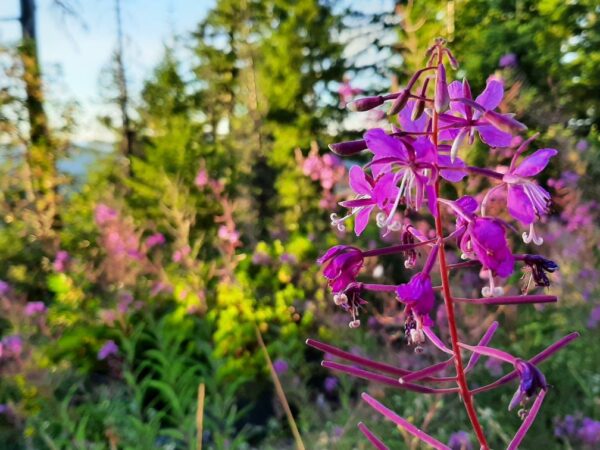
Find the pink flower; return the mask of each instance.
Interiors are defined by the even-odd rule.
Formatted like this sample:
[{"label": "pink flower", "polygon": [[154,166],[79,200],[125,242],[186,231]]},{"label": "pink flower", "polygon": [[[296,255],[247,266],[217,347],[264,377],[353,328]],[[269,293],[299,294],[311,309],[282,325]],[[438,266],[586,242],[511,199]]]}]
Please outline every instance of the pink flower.
[{"label": "pink flower", "polygon": [[57,252],[55,259],[53,263],[53,267],[55,271],[61,273],[66,271],[68,267],[71,258],[67,251],[62,250]]},{"label": "pink flower", "polygon": [[155,233],[148,237],[145,242],[147,248],[149,249],[159,245],[163,245],[166,241],[164,235],[160,233]]},{"label": "pink flower", "polygon": [[205,169],[200,169],[198,172],[194,181],[195,185],[200,188],[205,186],[208,185],[209,180],[208,173]]},{"label": "pink flower", "polygon": [[172,256],[172,261],[178,263],[182,262],[191,252],[191,248],[188,246],[184,246],[183,248],[175,251]]},{"label": "pink flower", "polygon": [[25,306],[24,312],[26,316],[31,316],[44,314],[47,312],[47,308],[43,302],[39,301],[34,301],[36,302],[31,302],[27,303],[26,308]]},{"label": "pink flower", "polygon": [[95,209],[95,220],[98,225],[104,225],[116,219],[118,215],[117,211],[104,204],[98,204]]},{"label": "pink flower", "polygon": [[110,357],[110,356],[114,356],[118,355],[119,351],[119,348],[116,343],[112,340],[108,340],[101,348],[99,351],[97,356],[98,360],[104,360]]}]

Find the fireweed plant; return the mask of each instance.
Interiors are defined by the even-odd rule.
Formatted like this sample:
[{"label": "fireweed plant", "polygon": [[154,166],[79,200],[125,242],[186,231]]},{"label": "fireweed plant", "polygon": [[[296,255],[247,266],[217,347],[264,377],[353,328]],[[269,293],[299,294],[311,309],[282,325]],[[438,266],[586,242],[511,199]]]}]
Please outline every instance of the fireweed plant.
[{"label": "fireweed plant", "polygon": [[[459,341],[455,303],[478,305],[519,305],[557,302],[553,295],[528,295],[530,285],[549,287],[548,275],[559,268],[555,263],[539,255],[512,254],[506,234],[515,228],[499,218],[486,215],[486,204],[499,190],[505,190],[508,213],[525,227],[523,241],[539,245],[543,242],[534,225],[549,210],[550,194],[536,183],[535,178],[558,152],[547,147],[525,155],[536,136],[528,139],[516,150],[506,173],[468,165],[458,156],[459,150],[479,139],[490,148],[509,147],[514,135],[527,129],[512,116],[495,111],[503,98],[503,84],[491,79],[482,93],[474,99],[468,80],[447,82],[446,61],[455,70],[457,62],[443,40],[438,39],[427,52],[428,64],[411,78],[404,89],[392,94],[362,98],[350,104],[353,110],[367,111],[392,101],[388,114],[399,118],[391,130],[369,129],[361,140],[333,144],[329,147],[340,156],[353,155],[366,150],[373,156],[364,167],[354,166],[349,173],[349,183],[356,196],[340,204],[349,210],[344,217],[332,214],[332,224],[343,231],[346,219],[353,218],[355,235],[360,235],[373,217],[384,234],[394,231],[400,232],[401,244],[365,251],[352,246],[338,245],[331,248],[318,260],[333,292],[333,301],[349,313],[351,329],[360,327],[359,313],[367,302],[362,298],[364,292],[392,293],[404,307],[406,339],[418,354],[428,342],[447,355],[446,359],[418,371],[411,371],[362,357],[310,338],[306,344],[325,353],[326,358],[337,357],[349,364],[326,359],[321,363],[326,368],[396,388],[427,394],[459,394],[481,448],[490,449],[474,406],[474,395],[497,388],[516,380],[519,384],[507,409],[517,409],[522,422],[507,449],[517,449],[531,426],[550,387],[538,365],[577,337],[577,332],[567,335],[533,357],[517,357],[488,345],[499,325],[494,321],[475,346]],[[404,255],[406,269],[416,269],[418,251],[429,251],[426,261],[407,283],[398,285],[368,284],[357,280],[365,258],[397,254]],[[458,298],[453,295],[449,280],[449,272],[477,266],[487,275],[488,285],[483,288],[481,298]],[[492,186],[480,203],[468,195],[453,200],[440,197],[442,182],[458,183],[470,176],[488,177]],[[474,389],[469,387],[467,377],[482,356],[511,365],[513,370],[491,383]],[[435,449],[450,449],[447,445],[427,434],[364,392],[363,401],[398,426]],[[430,314],[436,302],[436,289],[432,284],[432,271],[436,265],[439,269],[450,340],[449,345],[436,335]],[[427,207],[435,222],[435,237],[428,239],[414,227],[398,220],[400,207],[416,213]],[[518,263],[526,268],[529,279],[522,295],[505,296],[499,280],[509,277]],[[357,427],[377,449],[389,448],[363,422]],[[464,262],[448,264],[446,247],[455,243]],[[454,227],[445,233],[443,214],[450,214]],[[439,376],[451,364],[455,369],[455,376]]]}]

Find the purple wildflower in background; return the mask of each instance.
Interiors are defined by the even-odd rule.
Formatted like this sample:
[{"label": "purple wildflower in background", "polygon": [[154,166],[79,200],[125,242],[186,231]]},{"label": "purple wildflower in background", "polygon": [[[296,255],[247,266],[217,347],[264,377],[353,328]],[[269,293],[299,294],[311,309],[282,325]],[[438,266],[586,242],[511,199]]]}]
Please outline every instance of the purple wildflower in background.
[{"label": "purple wildflower in background", "polygon": [[296,264],[298,261],[296,257],[296,256],[291,253],[287,252],[284,252],[280,257],[280,261],[285,264]]},{"label": "purple wildflower in background", "polygon": [[98,360],[104,360],[112,356],[115,356],[119,354],[119,348],[116,343],[112,340],[107,340],[98,352],[97,357]]},{"label": "purple wildflower in background", "polygon": [[205,168],[201,168],[198,172],[195,178],[194,182],[197,187],[201,188],[209,184],[209,178],[208,173]]},{"label": "purple wildflower in background", "polygon": [[286,360],[279,358],[273,362],[273,367],[275,371],[278,375],[282,375],[288,371],[289,366]]},{"label": "purple wildflower in background", "polygon": [[166,240],[163,234],[159,233],[154,233],[146,239],[145,244],[148,249],[165,244]]},{"label": "purple wildflower in background", "polygon": [[222,240],[230,243],[231,244],[238,244],[240,241],[240,233],[234,229],[225,225],[221,225],[218,230],[218,237]]},{"label": "purple wildflower in background", "polygon": [[350,103],[355,96],[362,93],[362,89],[353,87],[350,82],[350,79],[346,76],[344,76],[343,80],[338,89],[338,94],[340,98],[340,108],[344,108],[348,103]]},{"label": "purple wildflower in background", "polygon": [[469,434],[465,431],[457,431],[459,432],[452,433],[450,437],[448,442],[448,446],[452,450],[473,450],[473,448]]},{"label": "purple wildflower in background", "polygon": [[600,422],[588,417],[583,417],[579,415],[568,415],[562,420],[555,420],[554,435],[559,438],[568,440],[573,446],[577,444],[576,448],[595,449],[600,445]]},{"label": "purple wildflower in background", "polygon": [[324,383],[323,385],[326,392],[331,393],[335,392],[338,386],[339,382],[338,377],[329,376],[325,378]]},{"label": "purple wildflower in background", "polygon": [[3,338],[0,342],[3,351],[1,352],[5,357],[9,357],[16,358],[22,354],[23,348],[23,339],[18,335],[11,335]]},{"label": "purple wildflower in background", "polygon": [[589,146],[589,144],[587,140],[585,139],[580,139],[576,144],[576,148],[578,151],[583,153],[584,152],[588,150]]},{"label": "purple wildflower in background", "polygon": [[191,252],[191,247],[187,246],[184,246],[184,247],[175,251],[172,256],[172,261],[178,263],[182,262]]},{"label": "purple wildflower in background", "polygon": [[118,218],[118,212],[114,209],[104,204],[98,204],[95,209],[94,215],[96,223],[99,225],[104,225]]},{"label": "purple wildflower in background", "polygon": [[64,250],[57,251],[57,253],[53,262],[53,269],[57,272],[61,273],[67,271],[69,263],[71,258],[68,252]]},{"label": "purple wildflower in background", "polygon": [[502,55],[499,60],[499,66],[502,68],[513,67],[517,65],[517,55],[514,53],[508,53],[503,55]]},{"label": "purple wildflower in background", "polygon": [[598,448],[596,446],[600,445],[600,422],[589,418],[584,418],[581,428],[577,431],[577,436],[582,442],[584,444],[594,448]]},{"label": "purple wildflower in background", "polygon": [[268,264],[272,260],[271,259],[268,253],[256,250],[253,254],[252,257],[252,263],[256,265],[264,265]]},{"label": "purple wildflower in background", "polygon": [[600,305],[598,305],[593,308],[590,313],[587,324],[587,327],[591,329],[596,328],[600,322]]},{"label": "purple wildflower in background", "polygon": [[39,301],[34,301],[36,302],[29,302],[25,307],[24,312],[26,316],[31,316],[44,314],[47,312],[47,308],[43,302]]},{"label": "purple wildflower in background", "polygon": [[6,296],[10,293],[12,289],[10,284],[5,281],[1,280],[0,281],[0,296]]},{"label": "purple wildflower in background", "polygon": [[555,424],[554,435],[558,437],[567,437],[574,436],[577,431],[577,418],[572,415],[566,415],[563,421],[559,421]]},{"label": "purple wildflower in background", "polygon": [[498,377],[498,376],[502,375],[503,371],[502,366],[502,362],[496,359],[492,358],[488,358],[484,365],[490,374],[490,375]]}]

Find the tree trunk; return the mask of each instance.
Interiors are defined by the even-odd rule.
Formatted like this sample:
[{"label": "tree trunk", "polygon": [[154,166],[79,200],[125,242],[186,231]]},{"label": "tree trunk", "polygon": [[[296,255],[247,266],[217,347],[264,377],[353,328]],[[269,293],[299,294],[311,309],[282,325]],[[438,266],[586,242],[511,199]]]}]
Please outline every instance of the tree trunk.
[{"label": "tree trunk", "polygon": [[57,222],[57,206],[56,157],[50,137],[47,116],[44,108],[43,87],[40,67],[37,50],[35,6],[35,0],[20,0],[21,12],[20,20],[22,31],[22,40],[19,51],[23,66],[23,78],[26,94],[26,108],[28,112],[30,128],[30,141],[26,153],[26,161],[29,166],[35,199],[34,207],[37,213],[38,221],[37,228],[41,238],[45,239],[53,235],[53,231]]},{"label": "tree trunk", "polygon": [[124,59],[123,56],[123,38],[120,0],[115,0],[115,10],[117,25],[117,49],[115,57],[116,67],[116,78],[119,91],[119,96],[118,101],[122,117],[122,136],[121,149],[124,156],[129,159],[133,155],[135,134],[132,128],[128,110],[129,108],[129,101]]}]

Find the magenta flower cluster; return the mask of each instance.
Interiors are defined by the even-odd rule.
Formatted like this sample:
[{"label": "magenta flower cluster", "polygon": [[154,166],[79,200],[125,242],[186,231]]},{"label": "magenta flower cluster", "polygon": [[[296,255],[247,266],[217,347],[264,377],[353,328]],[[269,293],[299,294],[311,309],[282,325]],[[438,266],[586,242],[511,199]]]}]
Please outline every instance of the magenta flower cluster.
[{"label": "magenta flower cluster", "polygon": [[[448,82],[447,64],[456,69],[458,64],[443,40],[437,40],[427,53],[428,61],[399,92],[357,99],[349,106],[356,111],[367,111],[391,103],[387,113],[391,123],[388,129],[377,128],[366,131],[363,139],[333,144],[329,147],[340,156],[351,156],[366,151],[370,160],[363,166],[354,165],[349,172],[349,184],[355,195],[339,204],[348,210],[344,215],[331,214],[332,225],[341,229],[352,219],[355,233],[359,237],[374,221],[383,236],[398,236],[399,244],[367,251],[351,245],[336,245],[318,259],[333,294],[333,302],[350,313],[350,328],[360,327],[360,316],[367,304],[364,294],[369,291],[391,296],[403,307],[406,340],[418,352],[428,344],[446,356],[434,365],[413,371],[386,364],[310,339],[307,344],[325,353],[324,367],[401,390],[407,390],[426,394],[459,395],[469,417],[474,435],[482,449],[490,448],[474,405],[477,394],[517,381],[516,390],[507,408],[516,410],[523,421],[507,449],[518,448],[534,420],[550,387],[538,365],[577,337],[577,333],[569,334],[532,357],[518,357],[489,345],[499,324],[494,322],[474,346],[459,340],[456,305],[519,305],[557,302],[556,296],[528,292],[550,286],[550,275],[559,268],[553,261],[536,254],[516,254],[511,250],[510,237],[519,227],[489,214],[486,207],[493,196],[502,193],[508,215],[523,227],[522,237],[526,244],[542,245],[543,240],[536,225],[550,210],[550,195],[535,179],[559,152],[553,148],[544,148],[528,152],[537,135],[524,139],[514,139],[528,129],[512,115],[498,110],[504,95],[503,84],[491,78],[479,96],[473,96],[468,80]],[[406,269],[414,269],[419,263],[418,252],[426,255],[421,267],[405,284],[369,284],[359,280],[366,258],[396,254],[404,256]],[[470,448],[469,435],[463,431],[454,433],[448,445],[425,433],[364,392],[363,400],[397,426],[436,449]],[[490,149],[505,148],[513,152],[510,167],[504,173],[488,168],[468,165],[463,158],[477,139]],[[478,267],[487,280],[479,298],[461,298],[452,294],[449,272]],[[444,183],[460,184],[472,177],[484,177],[489,187],[478,202],[474,197],[446,198],[441,195]],[[494,361],[496,370],[501,373],[503,365],[509,365],[511,371],[484,386],[470,387],[467,377],[482,357]],[[520,295],[507,295],[501,283],[520,266],[528,274],[527,285]],[[442,295],[447,323],[442,326],[450,332],[448,343],[437,335],[431,315],[438,301],[439,291]],[[435,226],[435,237],[423,236],[409,220],[412,214],[432,215]],[[364,423],[358,428],[377,449],[389,448]],[[448,264],[448,253],[455,250],[463,262]],[[511,148],[512,142],[520,142],[519,148]],[[454,366],[452,376],[446,373]]]}]

